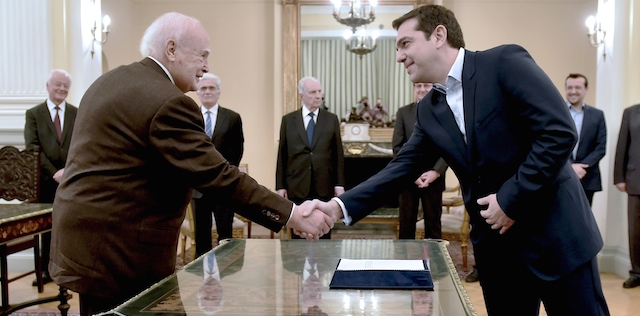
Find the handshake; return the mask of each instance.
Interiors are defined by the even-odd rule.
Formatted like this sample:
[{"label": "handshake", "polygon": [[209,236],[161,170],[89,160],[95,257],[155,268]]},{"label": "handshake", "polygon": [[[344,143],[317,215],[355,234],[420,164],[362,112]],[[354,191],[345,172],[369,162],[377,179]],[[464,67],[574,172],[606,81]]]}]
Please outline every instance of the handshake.
[{"label": "handshake", "polygon": [[317,199],[304,202],[296,207],[286,226],[292,229],[294,233],[308,240],[317,240],[332,229],[336,221],[344,216],[341,208],[336,201],[332,200],[328,202],[323,202]]}]

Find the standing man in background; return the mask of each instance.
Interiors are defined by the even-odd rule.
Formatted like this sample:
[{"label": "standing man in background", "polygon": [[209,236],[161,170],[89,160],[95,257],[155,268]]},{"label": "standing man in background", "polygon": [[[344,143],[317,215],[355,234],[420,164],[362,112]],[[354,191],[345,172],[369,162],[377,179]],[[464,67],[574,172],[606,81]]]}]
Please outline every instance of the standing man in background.
[{"label": "standing man in background", "polygon": [[[340,124],[336,115],[321,108],[322,100],[322,88],[318,80],[312,77],[304,77],[299,82],[298,89],[302,104],[302,108],[283,116],[281,124],[276,175],[276,188],[278,194],[298,204],[307,200],[316,199],[327,201],[333,197],[344,193],[344,156],[340,130]],[[330,239],[330,233],[321,237],[325,239]],[[291,233],[293,238],[300,238],[295,234]]]},{"label": "standing man in background", "polygon": [[604,157],[606,150],[606,125],[603,111],[595,108],[584,103],[584,99],[588,90],[588,80],[583,74],[570,74],[566,79],[565,86],[567,102],[569,110],[575,124],[578,135],[578,141],[573,149],[570,159],[573,169],[581,180],[582,185],[590,205],[592,205],[594,193],[602,190],[601,177],[599,166],[599,161]]},{"label": "standing man in background", "polygon": [[[229,109],[221,107],[218,103],[221,92],[221,81],[219,77],[213,74],[205,73],[199,81],[197,95],[202,104],[200,108],[205,122],[205,133],[209,136],[217,151],[232,165],[237,167],[241,161],[244,149],[244,141],[241,118],[239,114]],[[215,219],[218,236],[218,241],[232,237],[232,226],[234,211],[219,203],[217,197],[213,195],[204,195],[196,191],[193,198],[194,204],[193,208],[195,225],[196,256],[199,256],[212,249],[211,231],[212,227],[212,211]]]},{"label": "standing man in background", "polygon": [[[441,229],[442,193],[445,188],[444,176],[448,166],[443,159],[439,159],[434,168],[425,172],[403,192],[399,196],[399,239],[415,239],[415,234],[419,203],[422,202],[425,230],[425,238],[442,239]],[[397,154],[401,148],[409,139],[413,131],[416,121],[416,108],[421,99],[425,97],[432,87],[432,83],[413,83],[413,89],[415,102],[398,109],[392,138],[393,154]]]},{"label": "standing man in background", "polygon": [[[37,145],[40,149],[40,203],[53,203],[56,191],[63,175],[78,109],[65,101],[71,85],[71,76],[67,71],[60,69],[54,69],[45,85],[49,96],[46,101],[26,111],[26,118],[24,134],[26,149],[32,150]],[[48,269],[50,254],[51,232],[41,234],[41,244],[43,279],[44,284],[52,281]],[[33,280],[32,286],[37,286],[37,280]]]},{"label": "standing man in background", "polygon": [[640,103],[624,110],[619,134],[614,163],[614,183],[617,189],[622,192],[626,192],[628,196],[628,220],[629,250],[631,266],[630,277],[623,284],[623,288],[634,288],[640,286]]}]

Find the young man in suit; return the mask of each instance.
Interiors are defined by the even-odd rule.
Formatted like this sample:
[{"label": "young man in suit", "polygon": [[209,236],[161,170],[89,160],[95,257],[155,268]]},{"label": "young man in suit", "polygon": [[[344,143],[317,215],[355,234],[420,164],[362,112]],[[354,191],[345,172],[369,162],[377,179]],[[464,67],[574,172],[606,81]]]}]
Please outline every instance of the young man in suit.
[{"label": "young man in suit", "polygon": [[[344,193],[344,155],[340,132],[340,124],[336,115],[321,108],[322,100],[322,88],[318,80],[312,77],[304,77],[299,82],[298,89],[302,104],[302,108],[283,116],[281,124],[276,175],[276,188],[279,195],[297,203],[301,203],[306,200],[317,199],[327,201],[333,197]],[[330,239],[330,234],[326,234],[321,238]],[[292,234],[292,238],[298,238],[296,234]]]},{"label": "young man in suit", "polygon": [[301,216],[318,205],[319,201],[310,201],[298,206],[272,192],[232,165],[219,153],[204,130],[204,120],[198,105],[184,92],[197,90],[199,78],[210,69],[207,60],[211,51],[208,33],[198,20],[172,11],[156,19],[147,30],[141,42],[140,51],[145,58],[138,62],[119,67],[104,74],[91,85],[83,96],[64,174],[56,195],[52,222],[52,246],[49,270],[55,283],[79,294],[80,315],[91,315],[109,310],[174,272],[179,231],[194,188],[205,195],[215,195],[220,202],[234,208],[243,216],[276,232],[285,226],[310,233],[314,239],[329,231],[335,221],[324,213],[315,210],[308,219]]},{"label": "young man in suit", "polygon": [[599,161],[604,157],[606,150],[606,125],[603,111],[595,108],[584,103],[584,99],[588,90],[588,80],[583,74],[570,74],[566,79],[565,84],[565,88],[568,107],[576,128],[578,136],[578,141],[572,152],[570,159],[573,169],[581,180],[582,185],[590,205],[592,205],[594,193],[602,190],[601,178],[599,166]]},{"label": "young man in suit", "polygon": [[[425,238],[433,238],[438,239],[442,238],[441,224],[442,204],[442,193],[445,188],[444,175],[448,167],[443,159],[439,159],[434,168],[424,172],[420,177],[410,184],[408,188],[399,195],[399,239],[415,239],[415,233],[419,202],[422,201],[425,224]],[[416,108],[419,101],[426,96],[432,87],[432,83],[414,83],[413,86],[415,102],[398,109],[392,138],[393,154],[397,154],[410,137],[413,131],[416,121]]]},{"label": "young man in suit", "polygon": [[417,122],[412,136],[390,163],[379,173],[321,207],[335,218],[343,218],[347,225],[362,219],[405,183],[411,181],[442,157],[456,173],[460,182],[465,203],[473,228],[470,233],[488,315],[538,315],[541,301],[549,315],[609,315],[601,286],[596,257],[604,243],[579,180],[567,161],[577,140],[575,128],[562,96],[548,77],[523,48],[516,45],[504,45],[485,51],[473,52],[465,49],[462,31],[452,11],[438,5],[424,5],[392,22],[397,31],[397,61],[404,64],[412,82],[434,82],[434,88],[420,103],[417,110]]},{"label": "young man in suit", "polygon": [[626,109],[623,113],[616,151],[614,165],[614,183],[617,189],[628,194],[628,217],[629,251],[631,264],[630,277],[623,284],[623,288],[632,288],[640,286],[640,173],[640,103]]},{"label": "young man in suit", "polygon": [[[46,101],[26,111],[26,117],[24,133],[26,148],[31,150],[37,145],[40,149],[40,192],[39,203],[53,203],[56,191],[63,174],[71,140],[77,112],[77,108],[65,101],[71,85],[71,77],[67,71],[60,69],[51,70],[50,76],[46,83],[46,87],[49,96]],[[43,272],[42,279],[45,284],[52,281],[48,269],[50,254],[51,232],[41,234],[41,254]],[[32,286],[37,286],[37,280],[33,280]]]},{"label": "young man in suit", "polygon": [[[202,104],[201,110],[205,123],[205,133],[209,136],[217,151],[232,165],[237,167],[241,161],[244,149],[244,141],[241,118],[239,114],[229,109],[221,107],[218,103],[221,93],[221,81],[219,77],[205,72],[198,84],[197,96]],[[232,238],[232,226],[234,215],[234,211],[219,203],[217,197],[213,195],[204,195],[199,192],[194,192],[194,209],[196,255],[199,256],[212,249],[211,231],[212,227],[212,211],[215,218],[218,240]]]}]

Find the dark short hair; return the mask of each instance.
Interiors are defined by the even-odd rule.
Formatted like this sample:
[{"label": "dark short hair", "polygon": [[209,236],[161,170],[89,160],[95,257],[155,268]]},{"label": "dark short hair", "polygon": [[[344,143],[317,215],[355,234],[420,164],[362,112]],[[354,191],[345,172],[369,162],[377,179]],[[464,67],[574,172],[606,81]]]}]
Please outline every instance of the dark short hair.
[{"label": "dark short hair", "polygon": [[393,28],[397,30],[399,26],[408,20],[415,18],[419,21],[416,30],[421,31],[425,34],[425,38],[428,40],[435,28],[439,25],[443,25],[447,30],[447,41],[453,48],[464,48],[465,44],[461,28],[453,12],[443,6],[431,4],[418,7],[392,22]]},{"label": "dark short hair", "polygon": [[565,87],[566,85],[566,81],[570,78],[576,79],[579,78],[583,78],[585,83],[585,88],[588,88],[588,79],[584,75],[577,73],[570,73],[565,80]]}]

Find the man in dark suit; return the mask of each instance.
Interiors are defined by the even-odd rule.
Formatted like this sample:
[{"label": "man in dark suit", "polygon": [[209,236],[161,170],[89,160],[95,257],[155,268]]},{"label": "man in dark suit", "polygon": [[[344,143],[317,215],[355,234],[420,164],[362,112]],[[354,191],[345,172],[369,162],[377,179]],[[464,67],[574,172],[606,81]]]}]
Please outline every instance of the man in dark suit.
[{"label": "man in dark suit", "polygon": [[[71,85],[71,77],[67,71],[60,69],[55,69],[51,73],[46,85],[49,97],[46,101],[26,111],[26,118],[24,132],[26,148],[31,150],[38,145],[40,149],[40,192],[39,203],[53,203],[56,191],[63,174],[71,140],[77,112],[77,108],[65,101]],[[42,279],[45,284],[52,281],[48,271],[48,266],[50,255],[51,232],[41,234],[41,254],[43,274]],[[37,280],[33,280],[32,286],[37,286]]]},{"label": "man in dark suit", "polygon": [[617,145],[614,164],[614,183],[617,189],[628,194],[628,218],[629,250],[631,265],[630,278],[623,283],[623,288],[632,288],[640,286],[640,103],[624,110]]},{"label": "man in dark suit", "polygon": [[[321,84],[314,77],[305,77],[300,80],[298,90],[302,103],[302,108],[283,116],[281,124],[276,175],[276,188],[279,195],[299,204],[306,200],[317,199],[325,201],[344,193],[344,156],[341,138],[339,121],[336,115],[320,108],[322,101],[322,93]],[[330,239],[330,234],[326,234],[321,238]],[[292,238],[298,238],[296,234],[292,234]]]},{"label": "man in dark suit", "polygon": [[[244,149],[244,141],[241,118],[239,114],[229,109],[221,107],[218,103],[221,92],[221,79],[213,74],[205,73],[199,81],[197,95],[202,104],[201,110],[205,123],[205,132],[209,136],[217,151],[232,165],[237,167],[241,160]],[[211,231],[212,227],[212,211],[215,218],[218,240],[232,238],[232,224],[234,216],[234,211],[219,203],[217,197],[213,195],[203,195],[198,192],[194,192],[194,210],[196,255],[199,256],[212,249]]]},{"label": "man in dark suit", "polygon": [[[399,195],[399,239],[415,239],[415,234],[419,203],[422,202],[425,227],[425,238],[433,238],[438,239],[442,238],[441,224],[442,204],[442,193],[446,187],[444,177],[447,167],[443,159],[439,159],[433,169],[426,171],[413,183],[409,184],[408,188]],[[415,102],[397,109],[396,122],[392,139],[393,153],[397,154],[401,148],[409,139],[413,131],[416,121],[416,108],[418,103],[432,88],[432,83],[414,83],[414,98]]]},{"label": "man in dark suit", "polygon": [[161,16],[148,28],[141,42],[142,61],[116,68],[99,77],[88,89],[82,99],[64,173],[54,203],[50,273],[56,283],[78,293],[81,315],[89,315],[109,310],[175,271],[176,254],[179,232],[193,188],[207,195],[213,195],[245,217],[275,232],[285,226],[311,233],[314,239],[329,231],[335,221],[321,211],[314,211],[310,218],[303,217],[307,208],[315,208],[319,201],[310,201],[298,206],[270,191],[226,161],[213,145],[204,130],[204,121],[198,105],[184,92],[197,90],[199,78],[208,71],[209,34],[198,20],[172,11]]},{"label": "man in dark suit", "polygon": [[588,90],[588,80],[584,75],[578,74],[571,74],[566,78],[565,87],[567,100],[569,111],[573,119],[578,135],[578,141],[571,154],[570,161],[574,170],[580,179],[584,190],[590,205],[592,205],[594,193],[602,190],[601,178],[599,166],[599,161],[604,157],[606,150],[606,125],[603,111],[595,108],[584,103],[584,98]]},{"label": "man in dark suit", "polygon": [[415,9],[392,23],[397,30],[397,60],[404,64],[413,82],[434,82],[434,88],[420,103],[417,110],[417,122],[412,136],[390,163],[380,173],[320,207],[349,224],[362,219],[405,183],[412,180],[442,157],[455,172],[460,182],[465,203],[473,227],[471,235],[480,281],[489,315],[538,315],[542,300],[548,315],[609,315],[601,286],[596,257],[604,243],[579,180],[567,160],[577,140],[575,128],[562,97],[549,78],[521,46],[507,45],[480,52],[465,51],[461,29],[452,11],[438,5],[425,5]]}]

